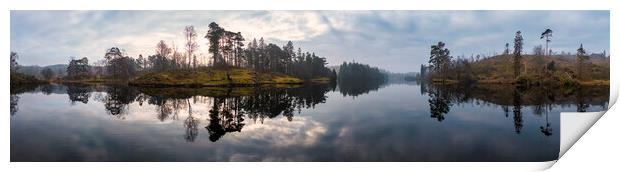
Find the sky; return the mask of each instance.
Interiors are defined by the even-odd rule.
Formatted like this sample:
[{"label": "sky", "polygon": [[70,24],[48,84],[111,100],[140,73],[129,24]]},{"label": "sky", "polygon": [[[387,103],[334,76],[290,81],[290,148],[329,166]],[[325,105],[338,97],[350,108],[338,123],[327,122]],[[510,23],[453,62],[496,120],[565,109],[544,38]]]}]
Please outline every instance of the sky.
[{"label": "sky", "polygon": [[531,52],[534,46],[544,44],[544,40],[539,39],[542,32],[548,28],[554,30],[550,49],[556,52],[564,51],[574,53],[581,43],[589,53],[609,52],[610,42],[610,11],[18,11],[12,10],[10,21],[10,48],[19,54],[18,62],[22,65],[39,65],[66,64],[71,57],[88,57],[91,63],[102,59],[106,50],[112,47],[119,47],[132,57],[136,57],[140,54],[146,56],[155,54],[155,45],[161,40],[174,44],[183,49],[183,28],[190,25],[194,26],[198,34],[199,56],[208,56],[206,35],[209,23],[215,22],[227,30],[241,32],[247,41],[262,37],[268,42],[282,46],[288,41],[292,41],[296,49],[300,47],[304,52],[309,51],[326,58],[330,66],[340,65],[343,61],[365,63],[394,72],[414,72],[419,70],[420,65],[428,62],[430,46],[440,41],[445,42],[452,56],[469,56],[479,54],[491,55],[502,52],[506,43],[512,44],[516,30],[521,30],[524,38],[524,51]]}]

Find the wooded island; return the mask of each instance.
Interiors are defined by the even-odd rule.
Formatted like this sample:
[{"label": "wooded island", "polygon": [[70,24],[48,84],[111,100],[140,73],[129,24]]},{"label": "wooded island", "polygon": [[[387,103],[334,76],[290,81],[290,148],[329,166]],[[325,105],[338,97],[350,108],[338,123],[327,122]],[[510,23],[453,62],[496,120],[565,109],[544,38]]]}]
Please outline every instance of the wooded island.
[{"label": "wooded island", "polygon": [[169,44],[162,40],[155,45],[155,55],[144,56],[140,54],[137,58],[130,57],[120,47],[111,47],[105,52],[103,60],[90,64],[87,57],[79,59],[72,58],[66,69],[66,75],[62,77],[55,77],[54,71],[47,69],[41,71],[42,80],[15,72],[18,67],[17,60],[17,53],[11,52],[11,84],[15,85],[31,83],[38,83],[47,81],[60,82],[89,83],[125,83],[140,86],[165,86],[188,87],[213,86],[244,86],[266,84],[300,84],[304,82],[330,82],[336,80],[336,70],[327,68],[326,59],[309,52],[304,52],[299,48],[295,50],[292,42],[288,41],[286,45],[280,47],[272,43],[266,43],[262,37],[258,41],[254,39],[245,47],[244,43],[245,39],[240,32],[228,31],[212,21],[204,38],[209,41],[208,50],[210,57],[204,56],[199,57],[196,52],[199,47],[196,41],[198,35],[193,26],[186,26],[183,32],[186,43],[180,48],[174,44]]}]

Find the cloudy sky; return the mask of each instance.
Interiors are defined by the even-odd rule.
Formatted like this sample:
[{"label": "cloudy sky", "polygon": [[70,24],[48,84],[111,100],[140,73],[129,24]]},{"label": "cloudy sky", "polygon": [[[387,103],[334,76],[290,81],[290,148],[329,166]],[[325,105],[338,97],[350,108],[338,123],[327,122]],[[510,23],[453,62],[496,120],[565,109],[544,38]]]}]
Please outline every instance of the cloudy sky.
[{"label": "cloudy sky", "polygon": [[489,54],[502,52],[505,43],[512,43],[515,31],[522,30],[525,41],[525,50],[530,52],[534,46],[545,43],[538,37],[547,28],[554,30],[551,47],[555,52],[565,51],[574,53],[581,42],[589,52],[609,51],[609,11],[603,11],[11,11],[11,49],[20,55],[19,63],[23,65],[45,65],[67,63],[70,56],[87,57],[92,61],[101,59],[108,48],[117,46],[125,50],[129,56],[136,57],[140,54],[147,55],[154,54],[154,46],[160,39],[181,46],[184,42],[182,38],[183,28],[188,25],[194,25],[199,35],[200,53],[206,57],[207,40],[203,38],[207,31],[207,25],[214,21],[227,30],[241,32],[247,40],[263,37],[269,42],[281,45],[290,40],[304,51],[310,51],[327,58],[330,65],[336,65],[346,61],[353,61],[365,63],[396,72],[418,71],[420,64],[427,62],[430,46],[442,40],[454,55]]}]

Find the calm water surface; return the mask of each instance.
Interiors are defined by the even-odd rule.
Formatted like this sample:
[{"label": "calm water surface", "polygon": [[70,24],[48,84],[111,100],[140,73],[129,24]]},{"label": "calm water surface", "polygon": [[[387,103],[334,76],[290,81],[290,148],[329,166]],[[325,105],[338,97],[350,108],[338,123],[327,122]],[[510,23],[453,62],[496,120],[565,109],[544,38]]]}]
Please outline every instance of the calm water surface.
[{"label": "calm water surface", "polygon": [[547,161],[557,159],[559,148],[559,111],[599,111],[606,108],[609,93],[605,88],[599,89],[548,91],[523,91],[502,87],[458,88],[412,84],[393,84],[370,88],[341,89],[327,85],[309,85],[298,88],[168,89],[139,88],[124,86],[47,85],[20,90],[12,90],[10,127],[11,161]]}]

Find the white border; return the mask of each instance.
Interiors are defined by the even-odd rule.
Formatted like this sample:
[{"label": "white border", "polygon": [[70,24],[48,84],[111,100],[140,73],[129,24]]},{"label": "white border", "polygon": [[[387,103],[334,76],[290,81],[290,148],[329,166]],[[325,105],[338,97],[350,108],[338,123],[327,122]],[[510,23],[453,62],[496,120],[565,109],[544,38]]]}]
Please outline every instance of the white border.
[{"label": "white border", "polygon": [[[201,10],[208,10],[237,9],[250,10],[254,9],[275,10],[427,10],[435,9],[446,10],[612,10],[611,25],[611,53],[620,51],[617,46],[618,30],[617,24],[620,19],[613,15],[620,9],[612,0],[590,0],[586,1],[568,0],[539,1],[535,0],[515,0],[511,1],[485,0],[417,1],[408,1],[386,0],[377,1],[367,0],[264,0],[260,1],[244,0],[224,0],[211,2],[196,0],[153,1],[102,0],[75,1],[67,0],[22,0],[12,2],[2,1],[0,5],[3,11],[0,15],[2,23],[0,34],[4,35],[0,43],[3,53],[8,54],[10,40],[9,24],[10,9],[39,9],[43,10],[58,9],[104,10],[111,9],[126,9]],[[5,118],[2,122],[2,131],[1,136],[3,140],[0,144],[2,159],[6,163],[3,171],[81,171],[85,170],[92,171],[126,170],[139,171],[180,171],[199,170],[203,171],[226,170],[242,171],[246,170],[293,171],[318,171],[327,170],[350,171],[410,171],[414,169],[419,170],[446,171],[527,171],[544,169],[552,165],[552,162],[542,163],[10,163],[9,130],[9,115],[5,114]],[[614,159],[619,152],[616,145],[620,145],[617,138],[619,109],[609,106],[613,108],[578,142],[574,146],[558,163],[552,170],[596,169],[606,171],[618,171]],[[612,81],[610,106],[617,98],[619,85],[618,81],[619,71],[612,67],[611,71]],[[8,81],[9,68],[2,68],[2,81]],[[4,83],[1,96],[8,97],[9,83]],[[612,58],[612,66],[619,66],[618,61]],[[2,66],[8,66],[7,60],[0,62]],[[4,112],[8,114],[8,106],[3,106]],[[8,99],[4,98],[2,104],[8,104]]]}]

